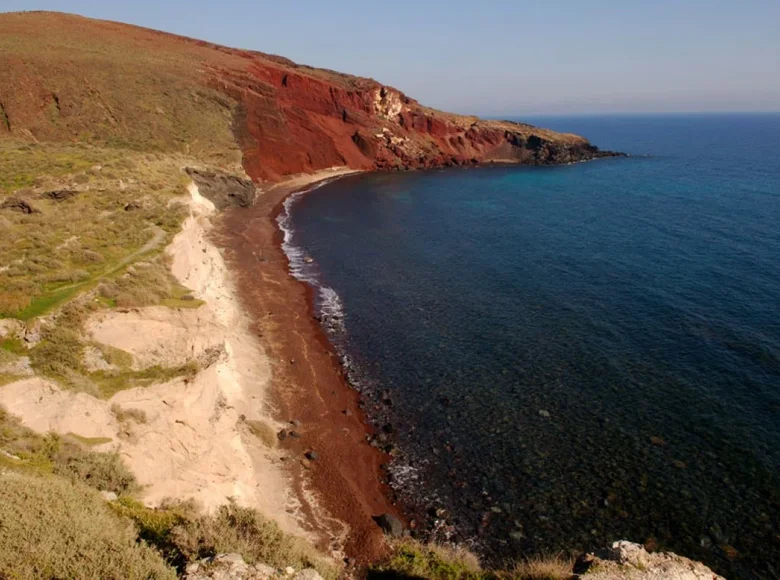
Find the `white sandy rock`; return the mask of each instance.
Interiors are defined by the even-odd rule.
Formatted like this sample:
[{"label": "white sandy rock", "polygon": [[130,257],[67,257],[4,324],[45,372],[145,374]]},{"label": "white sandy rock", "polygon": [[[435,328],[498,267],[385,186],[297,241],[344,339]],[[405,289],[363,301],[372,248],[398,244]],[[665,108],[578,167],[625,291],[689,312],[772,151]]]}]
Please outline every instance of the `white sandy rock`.
[{"label": "white sandy rock", "polygon": [[614,542],[610,549],[591,558],[592,562],[588,571],[582,575],[582,579],[595,580],[726,580],[702,564],[672,553],[648,553],[642,545],[624,541]]},{"label": "white sandy rock", "polygon": [[[283,573],[278,573],[273,567],[260,563],[252,565],[247,564],[239,554],[220,554],[212,558],[206,558],[187,566],[183,579],[188,580],[262,580],[279,579],[285,577]],[[316,570],[310,569],[304,569],[294,576],[292,580],[323,580]]]}]

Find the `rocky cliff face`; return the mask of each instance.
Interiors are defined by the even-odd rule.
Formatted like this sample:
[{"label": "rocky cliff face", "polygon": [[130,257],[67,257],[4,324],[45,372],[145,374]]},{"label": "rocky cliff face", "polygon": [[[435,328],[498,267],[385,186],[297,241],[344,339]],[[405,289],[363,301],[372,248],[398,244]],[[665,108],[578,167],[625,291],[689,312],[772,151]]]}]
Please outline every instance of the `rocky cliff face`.
[{"label": "rocky cliff face", "polygon": [[427,108],[397,90],[372,80],[299,65],[280,57],[229,48],[137,27],[54,13],[13,13],[0,15],[0,68],[5,72],[0,87],[0,139],[22,139],[32,141],[85,141],[152,150],[174,150],[217,158],[228,146],[228,128],[240,147],[246,172],[257,181],[277,181],[287,175],[345,165],[357,169],[404,169],[498,162],[544,165],[583,161],[606,155],[583,138],[524,125],[449,114]]},{"label": "rocky cliff face", "polygon": [[449,114],[426,108],[396,89],[382,85],[372,80],[338,75],[323,79],[312,70],[292,63],[258,60],[244,70],[212,70],[212,83],[240,103],[239,121],[235,124],[245,155],[245,166],[250,175],[274,180],[288,173],[307,172],[338,165],[361,169],[407,169],[498,162],[545,165],[575,162],[615,154],[601,151],[582,137],[554,132],[527,125]]}]

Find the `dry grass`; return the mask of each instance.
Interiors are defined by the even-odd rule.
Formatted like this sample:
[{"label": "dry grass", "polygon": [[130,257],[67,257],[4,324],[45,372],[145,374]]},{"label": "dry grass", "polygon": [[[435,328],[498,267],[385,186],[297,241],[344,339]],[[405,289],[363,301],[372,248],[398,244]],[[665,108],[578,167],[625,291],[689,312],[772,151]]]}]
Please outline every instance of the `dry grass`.
[{"label": "dry grass", "polygon": [[[0,176],[16,176],[13,181],[0,182],[0,203],[20,182],[33,181],[36,186],[14,194],[14,198],[26,200],[39,211],[31,214],[0,208],[4,232],[0,239],[0,252],[9,268],[0,273],[0,315],[29,319],[43,314],[102,281],[117,278],[131,262],[149,259],[160,252],[178,230],[186,212],[183,206],[172,202],[186,194],[187,178],[179,171],[183,160],[177,157],[128,154],[84,145],[28,144],[0,140]],[[73,159],[64,166],[79,167],[101,160],[100,171],[88,175],[88,183],[78,183],[85,173],[68,173],[58,176],[62,156]],[[164,286],[163,292],[154,292],[157,300],[170,297],[170,277],[156,275],[127,286]],[[49,199],[43,194],[53,190],[78,191],[76,195],[60,200]]]},{"label": "dry grass", "polygon": [[83,327],[88,316],[101,306],[93,301],[79,299],[66,304],[59,313],[41,327],[42,341],[29,351],[31,366],[38,374],[51,378],[71,390],[85,392],[98,398],[108,398],[124,389],[166,382],[178,377],[193,377],[201,367],[196,360],[172,367],[158,365],[138,370],[131,369],[132,359],[129,353],[103,345],[97,345],[108,362],[115,366],[116,370],[88,372],[84,364],[84,349],[87,344],[83,337]]},{"label": "dry grass", "polygon": [[499,570],[482,568],[477,557],[464,548],[442,546],[434,544],[424,544],[408,538],[391,543],[392,554],[389,559],[369,572],[369,578],[374,576],[378,578],[391,576],[432,580],[568,580],[573,578],[573,562],[561,556],[541,556],[529,558],[509,569]]},{"label": "dry grass", "polygon": [[113,513],[96,491],[59,477],[45,477],[0,471],[0,577],[21,580],[36,580],[42,578],[86,578],[152,580],[174,580],[176,576],[172,568],[166,565],[160,554],[144,543],[139,543],[132,522]]},{"label": "dry grass", "polygon": [[337,572],[334,564],[319,553],[303,539],[282,532],[276,523],[259,514],[256,510],[240,507],[232,502],[220,508],[212,515],[203,515],[193,503],[171,502],[156,509],[148,508],[128,498],[124,498],[111,506],[120,514],[130,518],[138,525],[139,536],[159,549],[169,563],[181,570],[190,562],[221,553],[240,553],[248,563],[261,562],[279,568],[290,566],[300,569],[304,567],[314,567],[327,579],[336,578]]},{"label": "dry grass", "polygon": [[20,461],[11,460],[4,456],[0,456],[0,465],[18,471],[40,474],[54,474],[67,478],[98,490],[112,491],[118,494],[132,493],[138,488],[135,479],[116,454],[97,453],[90,450],[90,444],[86,444],[78,438],[62,437],[55,434],[40,435],[23,426],[18,419],[0,408],[0,449],[20,459]]},{"label": "dry grass", "polygon": [[222,507],[212,516],[204,516],[181,524],[172,530],[172,540],[190,560],[197,559],[221,553],[235,552],[241,554],[248,563],[262,562],[276,567],[292,566],[298,569],[305,567],[312,567],[318,570],[325,578],[334,577],[335,571],[330,561],[323,557],[303,539],[285,534],[275,522],[261,515],[255,510],[238,506],[233,502]]},{"label": "dry grass", "polygon": [[246,423],[251,433],[261,441],[266,447],[275,448],[278,442],[277,431],[268,422],[257,420],[248,420]]},{"label": "dry grass", "polygon": [[532,557],[516,564],[512,574],[513,578],[524,580],[568,580],[573,577],[573,571],[574,561],[561,555],[555,555],[553,556],[540,556]]},{"label": "dry grass", "polygon": [[389,573],[403,577],[411,577],[432,580],[480,580],[489,576],[482,570],[478,559],[475,555],[464,549],[446,547],[433,544],[425,544],[409,539],[405,539],[392,543],[392,555],[388,561],[378,567],[373,571],[385,574]]},{"label": "dry grass", "polygon": [[12,132],[28,129],[41,141],[68,141],[74,139],[130,150],[186,153],[204,159],[227,162],[240,159],[231,130],[235,104],[216,90],[210,89],[202,70],[230,62],[241,64],[241,59],[196,44],[169,39],[158,33],[106,22],[94,23],[75,16],[39,14],[2,14],[3,34],[0,38],[0,70],[5,71],[0,93]]},{"label": "dry grass", "polygon": [[148,419],[146,414],[142,409],[126,408],[122,407],[116,403],[111,405],[110,409],[112,413],[120,423],[134,422],[140,424],[145,424]]}]

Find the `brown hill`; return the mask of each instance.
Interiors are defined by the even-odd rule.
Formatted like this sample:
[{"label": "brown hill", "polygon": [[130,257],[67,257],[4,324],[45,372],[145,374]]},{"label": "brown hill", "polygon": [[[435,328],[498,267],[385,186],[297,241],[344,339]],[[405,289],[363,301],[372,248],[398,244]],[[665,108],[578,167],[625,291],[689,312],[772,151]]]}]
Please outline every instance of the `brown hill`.
[{"label": "brown hill", "polygon": [[360,169],[399,169],[503,161],[531,164],[567,163],[607,155],[580,137],[517,124],[449,114],[426,108],[397,90],[371,80],[299,65],[280,57],[226,47],[138,27],[56,13],[30,12],[0,14],[0,138],[42,141],[87,141],[98,145],[149,151],[182,152],[214,162],[235,158],[238,142],[246,171],[256,180],[277,181],[286,175],[343,165]]}]

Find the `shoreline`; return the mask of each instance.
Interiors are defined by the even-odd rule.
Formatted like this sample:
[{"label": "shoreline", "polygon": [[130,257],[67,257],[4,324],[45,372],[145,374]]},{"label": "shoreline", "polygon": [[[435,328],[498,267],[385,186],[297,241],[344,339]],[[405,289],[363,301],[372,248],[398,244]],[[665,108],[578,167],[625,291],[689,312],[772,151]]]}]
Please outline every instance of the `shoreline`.
[{"label": "shoreline", "polygon": [[[322,539],[319,547],[348,559],[348,564],[366,565],[382,556],[386,549],[382,531],[372,518],[385,513],[399,515],[390,498],[390,487],[382,483],[383,467],[391,459],[388,455],[366,444],[366,438],[374,432],[358,404],[359,394],[348,384],[333,346],[315,318],[312,287],[291,275],[289,259],[282,247],[284,234],[276,221],[290,195],[305,191],[322,182],[360,172],[339,168],[291,178],[260,193],[251,208],[227,210],[218,222],[216,240],[225,251],[226,261],[235,279],[239,296],[250,319],[250,329],[259,340],[269,358],[272,376],[268,400],[273,418],[286,425],[278,446],[288,453],[285,470],[305,521],[301,523],[305,530]],[[306,455],[312,451],[316,453],[313,460]]]}]

